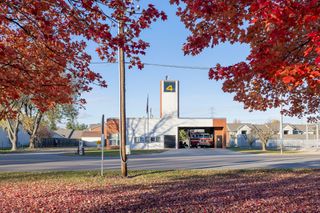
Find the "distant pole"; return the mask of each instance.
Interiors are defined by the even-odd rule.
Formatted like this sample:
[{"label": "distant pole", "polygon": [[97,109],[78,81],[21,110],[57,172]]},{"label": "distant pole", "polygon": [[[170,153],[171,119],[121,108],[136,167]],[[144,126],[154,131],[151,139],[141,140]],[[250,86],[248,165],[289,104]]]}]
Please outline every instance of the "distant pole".
[{"label": "distant pole", "polygon": [[283,153],[283,119],[282,108],[283,110],[282,106],[283,107],[281,103],[280,108],[280,125],[279,123],[280,127],[279,125],[280,139],[280,149],[282,155]]},{"label": "distant pole", "polygon": [[316,138],[317,148],[319,148],[319,141],[320,143],[319,138],[319,123],[316,123]]},{"label": "distant pole", "polygon": [[316,138],[318,142],[319,140],[319,123],[316,123]]},{"label": "distant pole", "polygon": [[104,115],[102,115],[101,130],[101,176],[105,175],[104,174],[104,143],[105,139],[104,130]]},{"label": "distant pole", "polygon": [[306,139],[308,142],[309,138],[309,130],[308,121],[306,124]]},{"label": "distant pole", "polygon": [[210,110],[211,114],[211,118],[215,117],[214,116],[214,107],[211,107]]},{"label": "distant pole", "polygon": [[[120,146],[121,166],[121,173],[123,177],[127,177],[128,176],[127,171],[127,165],[126,144],[126,118],[125,97],[125,60],[124,51],[122,47],[119,47],[119,66],[120,82],[119,86],[120,86],[120,134]],[[122,36],[124,35],[124,24],[123,19],[122,21],[120,17],[119,24],[119,35]]]}]

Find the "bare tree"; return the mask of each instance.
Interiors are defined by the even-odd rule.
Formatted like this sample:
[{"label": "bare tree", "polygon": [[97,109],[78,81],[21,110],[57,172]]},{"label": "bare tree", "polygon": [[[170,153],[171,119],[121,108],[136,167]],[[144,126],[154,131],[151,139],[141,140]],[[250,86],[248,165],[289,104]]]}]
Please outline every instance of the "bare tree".
[{"label": "bare tree", "polygon": [[268,123],[264,125],[252,125],[254,129],[253,129],[251,133],[254,135],[261,141],[262,145],[262,150],[265,151],[266,151],[266,147],[268,140],[272,138],[274,136],[275,132],[272,128],[272,124],[270,123]]},{"label": "bare tree", "polygon": [[251,149],[253,144],[256,140],[256,138],[255,134],[249,133],[251,134],[247,134],[246,138],[248,143],[250,147]]}]

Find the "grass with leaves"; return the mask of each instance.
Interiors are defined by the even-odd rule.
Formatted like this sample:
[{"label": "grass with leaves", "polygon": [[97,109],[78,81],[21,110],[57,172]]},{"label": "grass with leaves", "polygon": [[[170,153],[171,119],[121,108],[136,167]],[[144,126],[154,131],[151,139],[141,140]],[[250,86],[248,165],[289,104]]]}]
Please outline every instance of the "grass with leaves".
[{"label": "grass with leaves", "polygon": [[2,212],[18,212],[22,209],[26,212],[224,212],[318,212],[320,208],[320,202],[318,198],[320,193],[320,170],[300,169],[298,170],[229,170],[221,171],[207,170],[141,171],[129,171],[129,178],[120,178],[120,171],[107,171],[104,177],[100,176],[98,171],[23,173],[0,173],[0,208]]}]

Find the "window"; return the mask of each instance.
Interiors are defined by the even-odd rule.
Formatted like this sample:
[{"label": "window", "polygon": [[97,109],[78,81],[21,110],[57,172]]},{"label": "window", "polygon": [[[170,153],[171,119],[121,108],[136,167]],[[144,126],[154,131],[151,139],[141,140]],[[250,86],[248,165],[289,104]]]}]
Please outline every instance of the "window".
[{"label": "window", "polygon": [[288,130],[284,130],[284,135],[288,135],[289,133],[289,131]]},{"label": "window", "polygon": [[160,142],[160,137],[151,137],[151,142]]},{"label": "window", "polygon": [[242,130],[241,133],[242,135],[246,135],[247,133],[247,131],[246,130]]},{"label": "window", "polygon": [[146,143],[150,143],[150,137],[145,137],[145,141]]},{"label": "window", "polygon": [[159,136],[155,137],[146,137],[142,136],[140,137],[135,137],[134,140],[135,143],[147,143],[160,142],[161,140],[161,138]]},{"label": "window", "polygon": [[119,146],[119,134],[110,134],[109,138],[109,142],[111,146]]},{"label": "window", "polygon": [[136,143],[140,143],[140,137],[134,137],[134,142]]}]

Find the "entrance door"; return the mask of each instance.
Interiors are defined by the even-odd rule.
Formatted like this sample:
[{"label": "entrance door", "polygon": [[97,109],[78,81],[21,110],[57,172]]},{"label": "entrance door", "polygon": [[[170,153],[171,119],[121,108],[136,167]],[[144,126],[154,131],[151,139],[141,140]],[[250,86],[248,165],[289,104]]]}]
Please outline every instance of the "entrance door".
[{"label": "entrance door", "polygon": [[216,146],[214,147],[219,148],[223,148],[222,141],[222,135],[217,135]]}]

